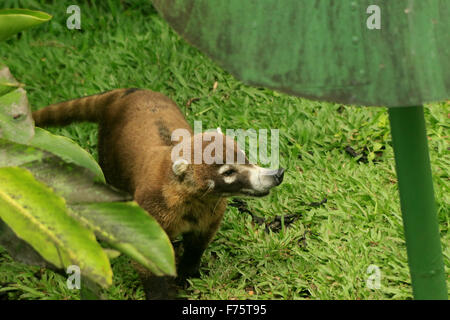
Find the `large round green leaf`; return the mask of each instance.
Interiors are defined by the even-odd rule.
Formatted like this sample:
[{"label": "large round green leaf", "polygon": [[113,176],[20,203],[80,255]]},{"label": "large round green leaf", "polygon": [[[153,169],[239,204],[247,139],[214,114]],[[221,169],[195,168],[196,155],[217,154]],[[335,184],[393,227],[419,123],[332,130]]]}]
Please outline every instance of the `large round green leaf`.
[{"label": "large round green leaf", "polygon": [[[308,98],[359,105],[411,106],[420,105],[427,102],[450,98],[450,31],[450,0],[394,0],[390,1],[358,0],[266,0],[262,1],[236,0],[153,0],[155,7],[176,31],[238,78],[249,84],[267,87]],[[379,15],[379,29],[372,28],[370,21]]]},{"label": "large round green leaf", "polygon": [[0,41],[4,40],[17,33],[21,31],[42,23],[49,21],[53,17],[48,14],[43,12],[24,9],[4,9],[0,11]]}]

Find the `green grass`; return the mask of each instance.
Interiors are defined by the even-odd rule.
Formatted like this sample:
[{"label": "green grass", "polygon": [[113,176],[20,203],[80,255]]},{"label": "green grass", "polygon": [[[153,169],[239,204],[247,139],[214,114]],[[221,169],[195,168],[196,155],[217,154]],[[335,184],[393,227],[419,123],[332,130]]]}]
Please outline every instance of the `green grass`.
[{"label": "green grass", "polygon": [[[24,83],[33,110],[51,103],[121,87],[140,87],[162,92],[178,103],[190,122],[202,120],[205,128],[280,128],[280,164],[287,169],[284,183],[267,198],[247,200],[249,207],[255,214],[270,219],[277,215],[297,213],[302,217],[279,232],[266,233],[263,227],[254,225],[249,214],[240,214],[236,208],[229,207],[220,230],[202,259],[201,278],[191,280],[188,288],[180,292],[180,296],[192,299],[408,299],[412,298],[387,113],[385,108],[366,108],[312,101],[242,84],[176,35],[157,14],[148,1],[100,1],[80,1],[83,32],[65,28],[66,10],[71,1],[3,0],[4,7],[21,7],[46,11],[55,17],[50,23],[30,30],[0,45],[0,55],[20,82]],[[427,105],[426,116],[441,235],[447,274],[450,266],[450,237],[448,228],[449,178],[450,163],[448,142],[450,105],[446,103]],[[66,289],[64,276],[40,268],[25,266],[12,260],[4,250],[0,248],[0,299],[79,299],[79,292]],[[143,290],[127,258],[122,256],[113,261],[114,285],[105,293],[109,299],[144,299]],[[78,124],[50,131],[72,138],[96,157],[97,133],[94,124]],[[375,162],[358,162],[344,151],[347,145],[359,152],[366,148],[371,152],[385,148]],[[371,290],[366,287],[367,269],[372,263],[381,268],[381,289]],[[329,202],[316,208],[309,207],[308,203],[319,201],[326,197]],[[191,98],[200,99],[186,106]],[[212,89],[217,80],[217,90]]]}]

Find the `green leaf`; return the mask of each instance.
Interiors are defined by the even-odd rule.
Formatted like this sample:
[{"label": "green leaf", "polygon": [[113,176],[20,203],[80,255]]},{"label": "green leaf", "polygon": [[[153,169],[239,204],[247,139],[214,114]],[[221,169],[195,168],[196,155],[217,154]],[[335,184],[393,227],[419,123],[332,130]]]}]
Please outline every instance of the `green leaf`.
[{"label": "green leaf", "polygon": [[47,268],[54,269],[55,267],[44,259],[25,241],[17,237],[17,236],[8,225],[6,225],[0,218],[0,245],[7,250],[10,255],[14,260],[30,265],[38,266]]},{"label": "green leaf", "polygon": [[38,181],[25,169],[12,167],[0,168],[0,217],[15,233],[19,237],[27,242],[45,259],[59,268],[65,268],[70,265],[79,265],[83,275],[104,287],[111,285],[112,281],[112,271],[107,257],[105,253],[97,242],[93,233],[89,230],[84,228],[74,219],[68,215],[64,200],[55,194],[46,186]]},{"label": "green leaf", "polygon": [[18,88],[0,97],[0,138],[6,139],[21,143],[26,143],[34,136],[34,124],[26,95],[26,91],[21,88]]},{"label": "green leaf", "polygon": [[0,63],[0,96],[1,96],[10,92],[20,86],[20,85],[17,81],[11,74],[9,70],[4,64]]},{"label": "green leaf", "polygon": [[30,171],[35,179],[51,187],[56,195],[62,196],[72,209],[69,213],[96,232],[113,247],[128,255],[158,275],[167,274],[175,274],[175,270],[173,249],[167,236],[156,220],[134,202],[122,203],[114,201],[132,200],[131,196],[115,189],[110,186],[95,181],[96,176],[89,170],[72,163],[67,163],[62,159],[48,152],[34,147],[0,139],[0,167],[20,166]]},{"label": "green leaf", "polygon": [[[34,128],[34,125],[26,96],[26,92],[22,89],[14,88],[19,85],[11,74],[6,66],[0,64],[0,137],[21,143],[28,143],[33,146],[46,150],[56,155],[69,162],[77,164],[90,170],[97,176],[100,181],[105,182],[103,173],[100,167],[90,154],[70,139],[62,136],[54,135],[44,129],[38,128]],[[7,93],[2,98],[1,94],[2,90]]]},{"label": "green leaf", "polygon": [[24,9],[4,9],[0,11],[0,41],[4,40],[17,33],[21,31],[42,23],[49,21],[53,17],[48,14],[43,12]]},{"label": "green leaf", "polygon": [[51,156],[50,154],[33,147],[3,139],[0,138],[0,167],[13,167],[18,166],[35,161],[41,161],[45,157]]},{"label": "green leaf", "polygon": [[41,161],[34,161],[21,166],[30,171],[36,179],[53,188],[56,193],[64,198],[68,204],[124,201],[133,199],[130,194],[117,190],[110,186],[96,181],[96,177],[89,170],[70,163],[65,162],[56,156],[45,158]]},{"label": "green leaf", "polygon": [[113,249],[107,248],[105,248],[103,249],[106,254],[110,260],[114,259],[120,256],[121,254],[121,252]]},{"label": "green leaf", "polygon": [[128,202],[126,203],[100,203],[70,206],[73,216],[85,225],[93,230],[99,238],[107,242],[113,247],[134,259],[147,268],[156,275],[176,275],[175,266],[175,261],[173,248],[168,237],[156,220],[143,209],[138,206],[135,202]]},{"label": "green leaf", "polygon": [[91,155],[72,140],[62,136],[55,135],[43,129],[36,127],[35,130],[35,134],[29,143],[31,145],[50,152],[58,156],[64,160],[86,168],[93,172],[101,182],[106,182],[101,168]]},{"label": "green leaf", "polygon": [[381,149],[383,146],[381,143],[375,142],[373,144],[373,151],[376,151],[374,152],[381,150]]},{"label": "green leaf", "polygon": [[[230,0],[225,1],[173,0],[153,0],[153,5],[174,29],[186,40],[243,82],[258,87],[265,87],[310,99],[351,104],[378,106],[417,106],[429,101],[437,101],[449,99],[450,91],[447,72],[450,68],[450,51],[445,43],[449,43],[450,1],[446,0],[345,1],[327,0],[314,1],[310,0],[282,1],[276,0],[254,1]],[[377,32],[368,28],[366,11],[372,2],[379,4],[384,19],[388,17]]]},{"label": "green leaf", "polygon": [[0,139],[0,167],[12,167],[19,166],[28,169],[33,175],[38,180],[53,188],[56,193],[64,198],[70,204],[96,202],[123,201],[127,201],[133,199],[130,195],[98,181],[98,176],[96,176],[89,170],[72,163],[65,162],[64,160],[46,151],[30,146],[24,145],[9,141]]},{"label": "green leaf", "polygon": [[6,81],[1,82],[2,79],[0,79],[0,96],[2,96],[16,89],[19,85],[11,82],[4,82]]}]

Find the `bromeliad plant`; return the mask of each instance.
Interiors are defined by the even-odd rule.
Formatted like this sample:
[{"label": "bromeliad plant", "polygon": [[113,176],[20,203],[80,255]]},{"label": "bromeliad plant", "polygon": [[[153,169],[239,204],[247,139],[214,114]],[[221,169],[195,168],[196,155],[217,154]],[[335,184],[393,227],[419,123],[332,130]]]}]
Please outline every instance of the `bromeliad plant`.
[{"label": "bromeliad plant", "polygon": [[[69,265],[79,266],[84,283],[95,284],[105,288],[112,284],[112,272],[109,259],[121,252],[129,256],[157,275],[175,275],[174,252],[168,237],[154,218],[132,201],[130,196],[107,185],[101,169],[92,156],[70,139],[54,135],[43,129],[35,128],[25,91],[6,66],[0,62],[0,245],[6,248],[13,258],[29,264],[36,264],[65,270]],[[6,39],[19,31],[51,19],[47,13],[18,9],[0,10],[0,40]],[[97,240],[102,240],[104,249]]]}]

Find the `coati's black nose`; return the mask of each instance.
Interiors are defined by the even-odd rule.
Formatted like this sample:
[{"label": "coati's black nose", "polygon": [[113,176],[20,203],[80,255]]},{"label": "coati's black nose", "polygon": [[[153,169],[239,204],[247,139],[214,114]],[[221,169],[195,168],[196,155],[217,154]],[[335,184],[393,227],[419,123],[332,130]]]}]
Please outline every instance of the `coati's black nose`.
[{"label": "coati's black nose", "polygon": [[283,168],[279,168],[274,176],[276,180],[277,184],[278,185],[282,183],[284,176],[285,169]]}]

